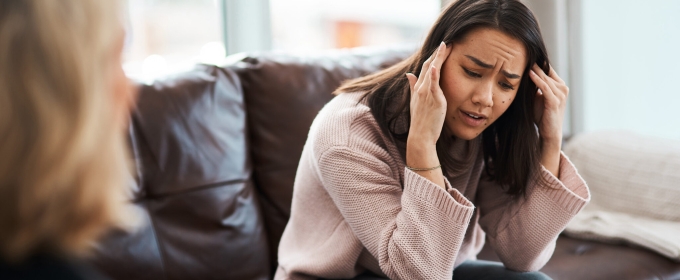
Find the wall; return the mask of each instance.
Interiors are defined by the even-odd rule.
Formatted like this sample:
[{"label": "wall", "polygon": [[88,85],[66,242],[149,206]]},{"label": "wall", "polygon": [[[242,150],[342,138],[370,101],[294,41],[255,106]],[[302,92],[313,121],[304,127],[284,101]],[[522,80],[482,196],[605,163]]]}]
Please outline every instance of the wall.
[{"label": "wall", "polygon": [[625,129],[645,134],[680,140],[680,31],[680,1],[672,0],[589,0],[581,2],[582,14],[582,31],[583,124],[585,131],[608,129]]}]

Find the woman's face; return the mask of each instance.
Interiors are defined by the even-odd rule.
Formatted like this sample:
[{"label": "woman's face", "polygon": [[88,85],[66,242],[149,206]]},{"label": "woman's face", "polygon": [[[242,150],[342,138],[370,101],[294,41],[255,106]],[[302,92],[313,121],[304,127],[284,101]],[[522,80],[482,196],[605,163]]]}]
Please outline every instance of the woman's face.
[{"label": "woman's face", "polygon": [[445,126],[458,138],[469,140],[476,138],[505,112],[515,98],[527,60],[524,46],[520,41],[495,29],[487,28],[479,28],[471,31],[458,43],[454,44],[451,52],[442,67],[441,72],[440,85],[447,101],[447,108]]}]

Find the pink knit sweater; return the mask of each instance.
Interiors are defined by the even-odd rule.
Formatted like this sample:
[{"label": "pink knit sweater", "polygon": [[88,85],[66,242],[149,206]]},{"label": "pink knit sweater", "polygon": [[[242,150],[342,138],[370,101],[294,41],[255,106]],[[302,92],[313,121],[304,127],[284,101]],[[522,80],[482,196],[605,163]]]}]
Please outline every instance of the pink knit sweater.
[{"label": "pink knit sweater", "polygon": [[561,155],[559,179],[544,168],[539,172],[550,184],[529,183],[526,198],[512,199],[497,185],[484,178],[482,154],[478,145],[472,141],[456,141],[451,156],[474,152],[468,169],[456,175],[445,178],[446,190],[417,174],[405,168],[403,157],[395,143],[381,131],[369,108],[363,103],[358,104],[361,93],[339,95],[322,109],[312,125],[298,168],[294,188],[291,216],[280,242],[276,279],[351,278],[367,270],[392,279],[451,279],[454,268],[464,261],[475,258],[485,242],[485,235],[506,267],[518,271],[532,271],[540,269],[552,255],[556,238],[570,220],[590,199],[588,187],[566,156]]}]

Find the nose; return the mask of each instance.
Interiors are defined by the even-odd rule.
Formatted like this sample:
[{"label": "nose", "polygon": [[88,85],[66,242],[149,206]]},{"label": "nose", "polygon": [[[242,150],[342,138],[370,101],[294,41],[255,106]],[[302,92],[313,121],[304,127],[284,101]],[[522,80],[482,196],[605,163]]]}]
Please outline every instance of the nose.
[{"label": "nose", "polygon": [[478,105],[481,107],[493,107],[493,83],[487,82],[480,86],[473,92],[472,99],[473,104]]}]

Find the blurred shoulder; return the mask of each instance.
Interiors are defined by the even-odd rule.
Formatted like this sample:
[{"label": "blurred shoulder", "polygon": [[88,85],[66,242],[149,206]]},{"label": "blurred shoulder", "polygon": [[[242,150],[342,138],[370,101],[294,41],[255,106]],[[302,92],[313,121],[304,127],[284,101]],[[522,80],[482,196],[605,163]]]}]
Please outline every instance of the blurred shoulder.
[{"label": "blurred shoulder", "polygon": [[109,278],[101,274],[91,267],[77,260],[49,255],[35,255],[22,262],[17,264],[11,264],[0,260],[0,279],[71,279],[75,280],[94,279],[104,280]]}]

